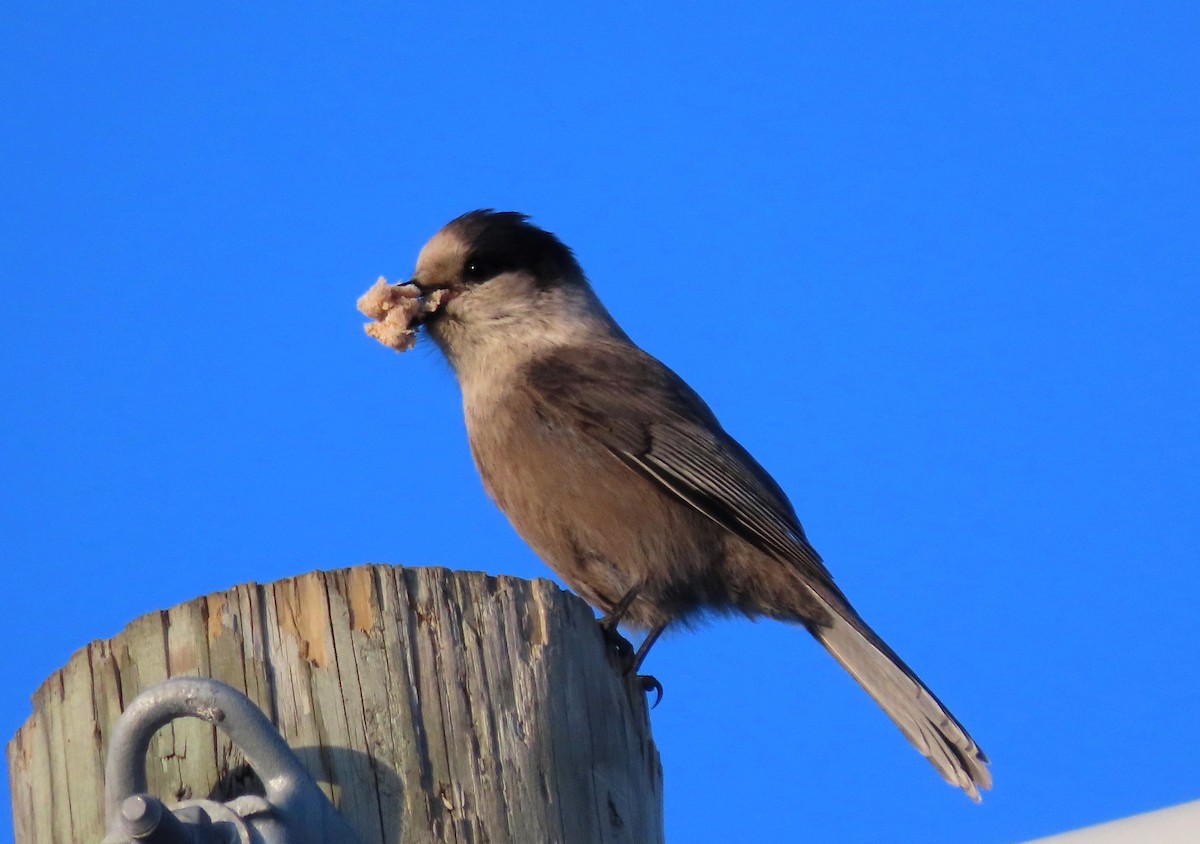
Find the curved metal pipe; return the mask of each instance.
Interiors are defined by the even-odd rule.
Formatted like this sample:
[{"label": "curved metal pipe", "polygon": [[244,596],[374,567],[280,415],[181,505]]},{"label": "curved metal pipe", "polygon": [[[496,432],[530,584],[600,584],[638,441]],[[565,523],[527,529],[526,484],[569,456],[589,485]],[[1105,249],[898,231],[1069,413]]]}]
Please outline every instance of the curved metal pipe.
[{"label": "curved metal pipe", "polygon": [[195,717],[213,724],[235,743],[263,783],[272,812],[252,819],[264,842],[294,842],[298,844],[329,842],[358,843],[357,838],[262,711],[242,693],[219,681],[196,677],[174,677],[147,690],[132,701],[114,726],[106,761],[105,784],[106,839],[120,840],[121,806],[127,798],[147,792],[145,762],[151,738],[158,730],[179,717]]}]

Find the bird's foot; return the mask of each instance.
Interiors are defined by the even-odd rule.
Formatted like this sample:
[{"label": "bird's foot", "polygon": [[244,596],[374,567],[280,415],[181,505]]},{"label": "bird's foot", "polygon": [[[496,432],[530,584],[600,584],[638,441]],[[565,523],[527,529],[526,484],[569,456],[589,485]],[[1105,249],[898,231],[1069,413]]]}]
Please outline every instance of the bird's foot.
[{"label": "bird's foot", "polygon": [[601,621],[600,626],[606,644],[616,655],[620,663],[622,674],[628,674],[635,666],[636,653],[631,642],[618,631],[615,625],[611,625]]},{"label": "bird's foot", "polygon": [[644,693],[648,695],[651,691],[656,694],[656,698],[651,708],[656,708],[661,701],[663,696],[663,686],[653,675],[636,675]]},{"label": "bird's foot", "polygon": [[657,707],[663,696],[663,686],[654,676],[635,674],[644,654],[642,649],[635,650],[631,642],[614,627],[607,624],[602,620],[599,625],[606,644],[615,654],[619,663],[622,676],[634,675],[645,694],[655,693],[655,700],[651,708]]},{"label": "bird's foot", "polygon": [[653,675],[641,675],[637,673],[650,648],[665,628],[665,623],[656,626],[645,638],[639,647],[635,650],[629,640],[618,631],[617,626],[638,590],[633,590],[621,602],[614,612],[607,614],[598,621],[606,644],[616,655],[620,665],[622,675],[627,677],[633,675],[646,695],[655,692],[655,700],[650,708],[655,708],[661,702],[663,695],[663,686]]}]

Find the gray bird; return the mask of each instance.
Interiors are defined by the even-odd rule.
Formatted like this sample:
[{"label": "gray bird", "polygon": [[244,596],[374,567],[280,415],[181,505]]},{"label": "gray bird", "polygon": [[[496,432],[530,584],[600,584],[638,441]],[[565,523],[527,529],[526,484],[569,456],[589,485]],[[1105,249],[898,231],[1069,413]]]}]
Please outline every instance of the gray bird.
[{"label": "gray bird", "polygon": [[630,340],[593,292],[570,248],[519,213],[477,210],[450,221],[422,249],[411,281],[425,296],[441,290],[439,310],[422,318],[427,332],[451,364],[461,388],[471,451],[485,488],[528,544],[571,588],[604,613],[608,629],[620,623],[647,632],[637,663],[664,628],[711,613],[762,616],[803,625],[869,694],[946,780],[975,798],[991,783],[986,756],[956,719],[852,607],[809,542],[785,493],[745,449],[726,433],[708,406],[681,378]]}]

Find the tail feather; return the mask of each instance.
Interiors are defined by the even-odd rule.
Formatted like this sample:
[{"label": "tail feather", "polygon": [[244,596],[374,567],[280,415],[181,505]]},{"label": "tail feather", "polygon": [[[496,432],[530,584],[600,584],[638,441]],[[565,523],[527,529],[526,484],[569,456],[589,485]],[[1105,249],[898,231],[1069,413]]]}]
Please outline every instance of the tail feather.
[{"label": "tail feather", "polygon": [[833,620],[831,624],[811,627],[811,632],[879,705],[909,740],[933,765],[946,781],[961,788],[977,803],[980,799],[979,789],[991,788],[991,775],[987,768],[988,758],[962,726],[916,675],[849,606],[822,599],[829,609]]}]

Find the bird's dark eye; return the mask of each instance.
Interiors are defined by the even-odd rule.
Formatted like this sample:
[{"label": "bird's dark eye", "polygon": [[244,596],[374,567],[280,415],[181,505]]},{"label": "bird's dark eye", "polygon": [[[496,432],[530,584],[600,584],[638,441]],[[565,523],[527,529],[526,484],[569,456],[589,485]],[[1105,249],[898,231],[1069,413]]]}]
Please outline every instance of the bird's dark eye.
[{"label": "bird's dark eye", "polygon": [[463,273],[465,280],[472,282],[483,282],[505,271],[504,262],[488,255],[472,255],[465,261]]}]

